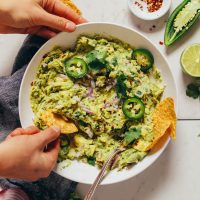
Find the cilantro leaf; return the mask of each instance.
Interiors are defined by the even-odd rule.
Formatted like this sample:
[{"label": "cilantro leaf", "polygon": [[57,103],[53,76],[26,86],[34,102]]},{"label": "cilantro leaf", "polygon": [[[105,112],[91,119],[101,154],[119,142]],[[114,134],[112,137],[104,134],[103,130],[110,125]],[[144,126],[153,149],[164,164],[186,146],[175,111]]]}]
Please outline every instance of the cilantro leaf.
[{"label": "cilantro leaf", "polygon": [[86,57],[87,61],[87,62],[91,68],[96,69],[105,67],[106,61],[105,61],[107,54],[107,52],[101,52],[96,50],[92,50],[94,51],[89,52]]},{"label": "cilantro leaf", "polygon": [[132,129],[128,130],[130,131],[125,132],[124,140],[123,141],[123,145],[126,146],[138,139],[140,138],[141,133],[141,129],[134,128]]},{"label": "cilantro leaf", "polygon": [[186,95],[195,99],[199,97],[200,95],[200,91],[198,86],[193,83],[192,83],[187,86]]},{"label": "cilantro leaf", "polygon": [[121,74],[117,79],[116,90],[118,99],[119,98],[126,97],[127,96],[126,91],[127,88],[125,83],[123,82],[126,80],[126,76],[123,74]]},{"label": "cilantro leaf", "polygon": [[95,166],[96,161],[96,157],[92,156],[91,156],[87,158],[88,164],[93,165],[91,166]]}]

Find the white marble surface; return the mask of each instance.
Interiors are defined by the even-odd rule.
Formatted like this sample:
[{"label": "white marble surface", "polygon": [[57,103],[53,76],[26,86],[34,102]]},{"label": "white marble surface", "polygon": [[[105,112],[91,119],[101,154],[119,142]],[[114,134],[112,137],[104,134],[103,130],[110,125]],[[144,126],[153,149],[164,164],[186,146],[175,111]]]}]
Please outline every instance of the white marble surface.
[{"label": "white marble surface", "polygon": [[8,34],[6,35],[0,34],[0,71],[0,76],[5,76],[10,75],[10,74],[12,70],[12,66],[16,55],[26,36],[24,35],[20,35],[12,34],[14,35]]},{"label": "white marble surface", "polygon": [[[124,182],[108,186],[103,186],[98,189],[94,199],[99,200],[180,200],[199,200],[200,198],[199,182],[200,174],[200,156],[199,152],[200,144],[200,137],[197,136],[200,132],[200,120],[179,120],[178,125],[177,134],[178,136],[176,141],[170,144],[162,155],[154,164],[141,174],[136,177]],[[167,49],[159,44],[159,41],[163,41],[164,29],[164,22],[167,16],[163,17],[161,20],[149,22],[145,22],[138,19],[131,14],[128,9],[126,0],[83,0],[74,0],[80,7],[87,18],[91,21],[100,21],[116,23],[134,28],[138,30],[152,40],[168,58],[172,70],[178,87],[179,101],[179,111],[178,115],[179,119],[200,119],[200,102],[186,97],[185,92],[186,85],[191,79],[182,73],[179,62],[179,58],[184,48],[190,44],[200,42],[200,32],[199,25],[196,25],[185,37],[170,48]],[[12,64],[19,48],[24,40],[25,36],[21,35],[0,35],[0,75],[10,75]],[[83,197],[88,189],[88,185],[79,184],[78,191]],[[173,0],[173,8],[182,1],[179,0]],[[152,25],[156,25],[156,29],[152,31],[148,30]]]}]

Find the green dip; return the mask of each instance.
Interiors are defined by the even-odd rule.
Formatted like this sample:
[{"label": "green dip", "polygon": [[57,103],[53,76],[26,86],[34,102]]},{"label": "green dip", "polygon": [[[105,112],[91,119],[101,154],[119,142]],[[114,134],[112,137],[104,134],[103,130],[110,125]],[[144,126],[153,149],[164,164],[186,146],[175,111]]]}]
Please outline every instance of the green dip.
[{"label": "green dip", "polygon": [[[66,135],[61,135],[61,149],[59,155],[59,160],[71,159],[72,160],[76,159],[101,166],[116,147],[120,145],[124,145],[126,149],[121,155],[119,159],[116,163],[116,168],[121,169],[132,163],[136,163],[145,157],[149,153],[144,151],[145,147],[151,143],[153,139],[152,114],[157,104],[159,103],[164,90],[164,85],[162,84],[161,75],[155,66],[146,72],[142,71],[140,66],[132,56],[133,48],[127,44],[119,41],[105,39],[96,37],[92,38],[81,36],[78,40],[74,49],[70,50],[63,50],[58,47],[55,48],[44,57],[38,67],[37,77],[32,84],[30,98],[33,111],[35,115],[34,121],[35,125],[41,129],[47,128],[41,116],[46,111],[50,110],[67,118],[74,120],[79,127],[80,131],[74,134]],[[124,99],[135,97],[144,104],[145,110],[142,118],[137,120],[131,120],[124,115],[122,108]],[[87,74],[80,78],[69,77],[65,70],[65,63],[74,58],[80,58],[88,64]],[[132,113],[136,112],[141,107],[136,105],[135,109]],[[139,140],[141,145],[137,145]]]}]

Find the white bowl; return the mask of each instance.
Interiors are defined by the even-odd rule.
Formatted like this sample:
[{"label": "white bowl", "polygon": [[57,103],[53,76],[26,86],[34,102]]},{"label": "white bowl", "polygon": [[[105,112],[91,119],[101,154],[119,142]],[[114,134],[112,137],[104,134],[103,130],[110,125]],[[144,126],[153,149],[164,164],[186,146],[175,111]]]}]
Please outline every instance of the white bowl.
[{"label": "white bowl", "polygon": [[[162,5],[160,9],[154,12],[148,12],[146,3],[144,1],[138,0],[128,0],[128,4],[129,8],[133,14],[139,18],[143,19],[144,20],[155,20],[161,17],[167,13],[171,6],[171,0],[163,0],[163,1]],[[135,2],[137,2],[141,3],[142,6],[143,4],[143,10],[141,10],[136,4],[135,6]]]},{"label": "white bowl", "polygon": [[[50,40],[40,48],[33,58],[29,64],[27,68],[21,84],[20,92],[19,97],[19,110],[22,127],[26,127],[33,123],[32,119],[34,116],[31,107],[29,99],[29,95],[31,86],[31,82],[35,79],[38,63],[39,64],[43,56],[52,49],[55,45],[59,45],[63,48],[70,48],[74,46],[78,37],[83,34],[89,35],[98,34],[109,37],[110,36],[117,38],[123,41],[128,43],[133,46],[137,47],[141,47],[149,49],[153,54],[155,58],[155,64],[161,71],[164,81],[167,85],[163,97],[164,98],[169,96],[174,98],[176,107],[177,109],[177,92],[175,82],[172,75],[169,65],[166,59],[162,53],[157,49],[155,45],[140,33],[132,29],[113,24],[103,23],[90,23],[88,24],[78,25],[77,30],[72,33],[61,33],[56,36]],[[166,147],[169,141],[168,137],[163,143],[160,148],[151,153],[140,162],[134,166],[129,169],[125,169],[121,171],[114,170],[109,173],[103,181],[102,184],[110,184],[122,181],[130,178],[137,175],[152,164],[161,154]],[[62,169],[62,166],[67,164],[65,163],[60,163],[54,171],[67,178],[81,183],[92,184],[99,172],[99,169],[84,163],[73,161],[69,167]]]}]

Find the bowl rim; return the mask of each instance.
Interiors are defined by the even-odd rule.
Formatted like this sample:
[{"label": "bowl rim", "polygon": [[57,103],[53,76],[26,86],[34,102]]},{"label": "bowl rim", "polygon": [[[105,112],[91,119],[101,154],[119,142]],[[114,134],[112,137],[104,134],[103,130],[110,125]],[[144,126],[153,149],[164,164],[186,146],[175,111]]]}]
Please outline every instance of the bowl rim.
[{"label": "bowl rim", "polygon": [[[89,23],[77,25],[77,28],[84,26],[93,25],[108,25],[115,26],[119,28],[127,29],[130,31],[134,32],[139,35],[143,37],[146,40],[160,53],[162,57],[165,61],[171,74],[172,79],[174,83],[175,89],[174,87],[175,95],[175,110],[177,114],[178,112],[178,94],[177,85],[168,61],[166,57],[152,41],[145,36],[145,35],[134,29],[120,24],[107,22],[91,22]],[[114,180],[107,183],[108,182],[102,182],[101,185],[110,185],[116,183],[122,182],[129,179],[134,177],[138,175],[153,164],[161,155],[168,145],[170,141],[170,138],[168,138],[162,147],[157,153],[157,156],[153,158],[152,158],[151,162],[143,167],[141,167],[135,175],[128,177],[122,178],[119,180]],[[25,77],[26,77],[29,70],[29,69],[32,65],[33,60],[35,60],[41,50],[41,49],[45,48],[45,47],[52,38],[51,39],[44,43],[38,50],[32,58],[27,67],[23,76],[23,78],[21,82],[19,93],[18,106],[19,104],[19,112],[20,122],[22,126],[22,116],[21,111],[23,106],[22,103],[22,98],[23,86],[25,83]],[[70,178],[70,180],[85,184],[91,184],[91,183],[81,180],[83,181],[78,180],[75,178]],[[62,32],[53,37],[54,39],[59,36],[59,35],[63,33],[64,32]],[[67,178],[65,176],[61,175],[62,176],[65,178]],[[54,172],[60,174],[54,170]]]},{"label": "bowl rim", "polygon": [[141,15],[136,12],[133,12],[136,10],[131,6],[131,2],[134,0],[127,0],[128,7],[132,14],[141,19],[147,21],[156,20],[160,18],[166,14],[169,10],[172,4],[172,0],[167,0],[164,2],[168,3],[164,6],[163,6],[158,10],[154,12],[150,13],[146,13],[142,11],[138,12],[142,14]]}]

